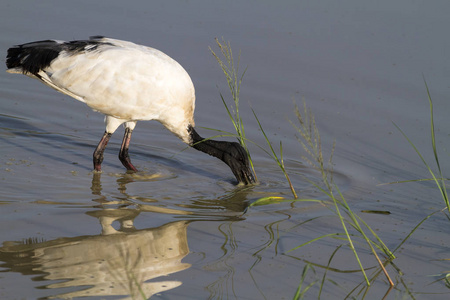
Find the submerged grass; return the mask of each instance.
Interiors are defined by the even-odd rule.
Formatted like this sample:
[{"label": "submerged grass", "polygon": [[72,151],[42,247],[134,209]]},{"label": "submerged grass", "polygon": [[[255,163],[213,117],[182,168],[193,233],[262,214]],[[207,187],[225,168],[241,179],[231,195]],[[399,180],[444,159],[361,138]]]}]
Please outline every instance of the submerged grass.
[{"label": "submerged grass", "polygon": [[[400,128],[397,124],[393,123],[396,128],[398,129],[418,155],[425,166],[428,170],[432,178],[441,194],[443,200],[447,208],[447,211],[450,212],[450,205],[445,183],[446,179],[443,175],[440,165],[436,144],[435,131],[434,121],[433,104],[429,89],[426,81],[424,77],[424,82],[426,89],[429,103],[430,111],[431,145],[433,152],[435,161],[438,171],[438,175],[435,174],[430,166],[426,161],[416,146]],[[421,179],[424,180],[430,180],[428,179]],[[403,181],[406,182],[412,182],[410,181]]]},{"label": "submerged grass", "polygon": [[303,299],[304,299],[305,294],[311,287],[315,285],[317,281],[314,281],[305,287],[303,287],[303,285],[305,282],[306,276],[310,268],[312,268],[310,263],[309,265],[309,263],[305,265],[303,269],[301,279],[295,294],[293,298],[294,300]]},{"label": "submerged grass", "polygon": [[[331,238],[340,242],[329,259],[327,266],[322,266],[325,270],[321,280],[315,280],[306,286],[306,274],[311,270],[315,271],[309,261],[304,267],[299,284],[293,299],[302,299],[307,291],[315,284],[319,284],[319,299],[322,292],[331,263],[336,253],[344,247],[348,247],[352,252],[365,280],[348,293],[347,298],[358,296],[365,298],[371,285],[382,272],[390,285],[385,296],[391,291],[394,284],[386,268],[388,264],[401,275],[401,270],[392,262],[396,258],[394,253],[406,242],[422,223],[439,211],[433,212],[423,219],[400,243],[392,252],[374,230],[359,216],[352,210],[343,194],[333,180],[333,156],[335,148],[335,142],[333,142],[329,158],[325,159],[323,154],[320,135],[313,115],[310,109],[303,105],[303,111],[294,103],[297,122],[290,122],[298,134],[297,139],[304,153],[300,158],[321,174],[321,180],[319,184],[312,181],[305,177],[304,179],[312,184],[323,194],[327,196],[328,200],[308,199],[298,198],[297,194],[285,166],[283,156],[283,146],[281,140],[279,146],[279,155],[275,150],[272,143],[265,132],[257,114],[252,110],[255,119],[268,145],[268,149],[254,143],[273,159],[285,176],[291,190],[294,199],[286,199],[282,197],[263,197],[250,204],[247,209],[255,206],[272,204],[276,203],[301,201],[306,202],[319,202],[332,211],[339,221],[343,232],[333,232],[312,239],[287,251],[286,253],[294,251],[322,239]],[[237,134],[222,132],[228,135],[236,136],[246,150],[254,172],[254,167],[246,144],[248,140],[245,134],[243,119],[239,113],[239,95],[242,79],[245,71],[238,77],[240,54],[235,67],[230,44],[216,39],[217,44],[226,63],[222,61],[214,51],[210,49],[225,74],[232,97],[234,105],[228,105],[221,93],[220,96]],[[436,145],[433,112],[433,104],[427,84],[424,79],[430,106],[431,122],[431,142],[438,174],[436,175],[413,143],[398,126],[394,124],[411,145],[431,174],[432,178],[428,179],[413,180],[404,182],[432,180],[436,183],[446,206],[447,211],[450,212],[450,206],[444,178],[440,164]],[[365,270],[372,269],[363,266],[357,247],[363,245],[374,257],[378,266],[369,278]],[[442,280],[450,286],[450,274],[443,274]],[[400,277],[400,284],[404,285],[408,295],[413,296]],[[301,223],[300,225],[321,217],[317,217]],[[264,249],[270,246],[270,242]],[[383,255],[381,259],[379,253]]]},{"label": "submerged grass", "polygon": [[[280,141],[279,156],[274,148],[254,110],[253,114],[269,148],[268,150],[258,145],[262,149],[275,161],[285,176],[294,198],[293,200],[285,200],[278,197],[264,197],[252,203],[249,207],[277,203],[284,201],[318,201],[333,211],[338,218],[344,232],[327,234],[323,235],[290,250],[288,252],[296,250],[306,245],[321,239],[330,237],[340,240],[345,236],[346,245],[351,249],[363,275],[366,285],[370,287],[370,282],[356,249],[354,239],[358,238],[363,240],[376,259],[380,268],[384,273],[390,285],[394,286],[392,281],[377,253],[376,249],[383,252],[389,260],[395,258],[393,254],[369,225],[353,212],[343,195],[333,181],[333,165],[332,160],[335,147],[334,142],[329,159],[325,160],[323,155],[320,135],[312,113],[304,103],[302,113],[295,103],[295,108],[298,124],[291,123],[298,133],[297,139],[306,155],[302,155],[302,159],[307,162],[321,174],[321,185],[310,181],[319,191],[328,196],[329,201],[313,199],[299,199],[285,166],[283,158],[283,147]],[[239,71],[240,54],[236,66],[235,64],[230,44],[216,39],[217,43],[225,62],[210,48],[211,52],[217,61],[225,75],[230,90],[234,105],[228,105],[221,93],[220,96],[235,129],[238,138],[241,144],[247,151],[253,171],[254,167],[246,144],[248,140],[245,135],[243,120],[239,112],[239,100],[240,87],[245,70],[239,77]],[[315,282],[305,288],[302,286],[309,265],[304,268],[301,281],[294,298],[299,299],[303,297],[305,293]],[[322,290],[326,275],[326,271],[324,277],[321,282],[320,291]],[[366,234],[365,229],[370,232],[371,238]],[[341,248],[342,244],[337,247],[336,251]],[[330,259],[330,263],[335,253]]]},{"label": "submerged grass", "polygon": [[[431,144],[438,173],[433,172],[431,167],[426,161],[415,145],[401,129],[394,123],[395,127],[400,131],[416,152],[430,173],[432,178],[404,181],[400,182],[411,182],[431,180],[435,182],[445,204],[446,208],[431,213],[421,220],[401,242],[397,246],[392,252],[365,221],[352,211],[338,187],[333,183],[332,176],[332,160],[330,155],[329,167],[325,168],[323,156],[321,155],[320,138],[312,117],[309,121],[301,120],[301,114],[297,113],[300,125],[297,129],[300,134],[300,143],[311,159],[307,157],[303,157],[304,160],[309,162],[315,169],[321,171],[323,188],[312,182],[310,182],[314,185],[331,199],[334,205],[334,211],[338,216],[348,241],[348,246],[351,248],[365,278],[366,287],[361,289],[358,294],[364,298],[367,295],[369,286],[382,271],[385,275],[390,285],[386,295],[391,291],[394,284],[386,270],[385,266],[389,264],[401,275],[400,269],[393,264],[394,255],[400,248],[426,220],[437,213],[445,211],[450,212],[449,201],[445,183],[448,179],[444,177],[440,164],[436,143],[433,110],[433,104],[427,83],[424,78],[430,109]],[[352,241],[357,237],[362,238],[378,262],[379,268],[369,279],[366,275]],[[331,237],[339,240],[343,234],[335,234],[325,234],[290,250],[293,251],[319,239]],[[445,273],[440,275],[438,280],[448,284],[450,275]],[[399,284],[403,285],[407,294],[414,298],[411,292],[401,278]],[[359,236],[349,232],[347,224],[359,233]],[[384,254],[386,257],[383,262],[378,255],[376,249]],[[358,285],[355,289],[350,292],[347,297],[351,296],[362,285]],[[373,238],[372,240],[364,232],[364,228],[369,231]],[[310,112],[305,107],[303,115],[309,115]],[[342,215],[340,211],[345,212],[347,219]],[[320,292],[323,286],[323,280],[320,286]],[[304,134],[306,132],[313,133],[313,135]],[[338,198],[333,194],[337,191]],[[446,217],[450,219],[449,215],[445,214]]]},{"label": "submerged grass", "polygon": [[[297,105],[295,105],[298,124],[291,123],[300,135],[297,138],[306,154],[302,156],[303,160],[307,161],[312,167],[321,173],[322,177],[322,186],[310,181],[315,187],[329,198],[330,202],[324,202],[338,217],[349,247],[353,253],[356,260],[365,279],[367,286],[370,286],[370,282],[360,259],[354,243],[354,238],[362,239],[366,243],[368,248],[377,260],[379,266],[383,271],[391,286],[393,286],[393,283],[374,247],[378,249],[391,259],[395,258],[393,254],[381,239],[370,226],[351,209],[342,193],[333,181],[333,166],[332,159],[335,147],[334,141],[330,157],[326,163],[323,155],[320,134],[315,122],[315,119],[311,111],[303,104],[303,112],[300,111]],[[341,234],[327,234],[313,240],[316,240],[332,236],[334,239]],[[370,239],[365,230],[369,231],[372,237]],[[304,245],[301,245],[290,250],[290,251],[298,249]],[[353,228],[355,232],[351,233],[349,228]]]},{"label": "submerged grass", "polygon": [[264,130],[254,110],[252,110],[252,111],[261,131],[270,149],[270,152],[266,150],[263,149],[277,164],[283,173],[289,185],[294,198],[294,199],[298,199],[298,197],[285,167],[284,161],[283,158],[283,152],[282,143],[280,140],[280,156],[279,158]]}]

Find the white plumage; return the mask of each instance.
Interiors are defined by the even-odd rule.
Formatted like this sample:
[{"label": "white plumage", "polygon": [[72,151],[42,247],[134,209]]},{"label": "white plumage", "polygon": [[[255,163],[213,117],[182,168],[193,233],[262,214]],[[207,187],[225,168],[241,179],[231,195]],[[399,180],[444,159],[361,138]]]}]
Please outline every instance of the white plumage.
[{"label": "white plumage", "polygon": [[125,124],[125,133],[119,157],[121,161],[128,170],[138,171],[131,163],[128,153],[129,142],[137,121],[146,120],[157,120],[186,143],[199,150],[219,158],[229,165],[239,182],[254,183],[253,176],[248,167],[248,160],[246,151],[236,143],[207,140],[200,137],[194,129],[195,89],[190,77],[180,64],[159,50],[125,41],[101,37],[93,37],[88,40],[66,42],[62,41],[49,40],[29,43],[13,47],[8,50],[7,63],[9,73],[21,73],[40,80],[49,86],[86,104],[94,110],[105,114],[106,131],[94,154],[94,169],[100,172],[103,152],[112,134],[121,124]]}]

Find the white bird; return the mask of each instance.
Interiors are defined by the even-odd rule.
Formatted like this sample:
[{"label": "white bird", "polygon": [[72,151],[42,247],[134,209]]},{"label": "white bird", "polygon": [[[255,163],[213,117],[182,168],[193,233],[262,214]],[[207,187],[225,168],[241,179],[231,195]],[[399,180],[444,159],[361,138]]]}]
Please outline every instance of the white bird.
[{"label": "white bird", "polygon": [[249,168],[247,152],[237,142],[217,141],[201,138],[194,129],[195,89],[190,77],[180,64],[159,50],[125,41],[96,36],[87,40],[69,41],[45,40],[18,45],[8,49],[6,63],[9,73],[20,73],[39,80],[58,91],[83,102],[95,111],[105,114],[106,130],[93,155],[94,171],[101,171],[104,150],[111,136],[121,124],[124,124],[125,132],[119,155],[119,159],[128,170],[137,171],[131,162],[128,152],[131,136],[138,120],[156,120],[160,122],[183,141],[192,147],[220,159],[229,166],[238,181],[247,184],[256,182]]}]

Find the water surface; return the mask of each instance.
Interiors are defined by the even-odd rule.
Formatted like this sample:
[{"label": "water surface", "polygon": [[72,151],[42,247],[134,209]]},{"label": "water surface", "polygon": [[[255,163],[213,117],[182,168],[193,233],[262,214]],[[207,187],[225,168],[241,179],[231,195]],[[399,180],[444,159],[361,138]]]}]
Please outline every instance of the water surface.
[{"label": "water surface", "polygon": [[[0,299],[104,297],[133,297],[178,298],[292,299],[299,284],[303,268],[309,261],[315,269],[308,272],[305,285],[321,279],[332,253],[343,243],[333,259],[326,277],[339,285],[326,281],[321,298],[342,298],[364,281],[354,257],[345,242],[326,238],[294,251],[288,251],[321,235],[344,231],[330,210],[317,203],[283,203],[247,208],[257,199],[270,196],[292,198],[288,184],[273,160],[255,145],[250,146],[260,184],[251,188],[236,187],[233,175],[223,163],[192,149],[185,149],[185,145],[156,122],[139,122],[134,132],[130,151],[133,162],[142,172],[127,175],[117,158],[123,132],[118,130],[105,151],[104,174],[91,173],[92,153],[104,130],[103,117],[78,102],[26,77],[0,72],[1,209],[0,228]],[[235,55],[241,52],[241,70],[247,67],[241,90],[241,109],[248,137],[265,148],[266,143],[251,112],[253,107],[276,149],[282,140],[286,165],[298,194],[303,198],[327,199],[306,178],[317,183],[321,177],[301,157],[304,153],[288,120],[296,121],[293,100],[301,104],[303,99],[315,115],[325,155],[336,141],[334,157],[335,180],[353,210],[361,216],[393,251],[423,218],[445,206],[437,190],[430,182],[383,185],[379,184],[429,177],[420,159],[391,122],[398,124],[416,144],[428,162],[432,162],[429,129],[429,108],[423,76],[427,79],[434,101],[437,142],[443,171],[449,170],[449,78],[448,3],[444,1],[425,2],[405,1],[365,3],[357,1],[300,3],[291,0],[280,3],[260,2],[138,1],[126,6],[120,1],[33,2],[27,1],[3,3],[0,10],[0,47],[4,56],[11,45],[42,39],[84,39],[92,35],[102,35],[148,45],[166,52],[186,68],[196,87],[196,126],[232,131],[232,127],[218,93],[228,97],[226,80],[207,47],[217,50],[214,37],[229,39]],[[442,279],[449,270],[448,218],[437,212],[424,223],[396,253],[397,259],[387,268],[396,285],[387,298],[419,298],[448,299],[449,290]],[[389,289],[381,274],[374,281],[365,298],[380,299]],[[374,275],[376,262],[365,246],[358,245],[360,258],[369,275]],[[317,283],[306,294],[308,299],[318,298],[319,288]],[[391,214],[365,214],[362,210],[387,211]],[[217,133],[200,128],[201,135],[211,136]],[[354,292],[353,296],[359,299],[365,296]]]}]

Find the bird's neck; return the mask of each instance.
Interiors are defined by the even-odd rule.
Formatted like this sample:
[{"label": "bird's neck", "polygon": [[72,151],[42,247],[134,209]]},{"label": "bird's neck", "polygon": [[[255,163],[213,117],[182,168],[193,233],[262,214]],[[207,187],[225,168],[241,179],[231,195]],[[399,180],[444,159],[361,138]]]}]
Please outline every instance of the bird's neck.
[{"label": "bird's neck", "polygon": [[224,141],[217,141],[209,139],[205,139],[198,134],[192,126],[188,126],[188,131],[190,135],[191,141],[190,145],[195,149],[203,152],[220,159],[223,161],[224,159],[224,155],[227,151],[227,146],[231,143]]}]

